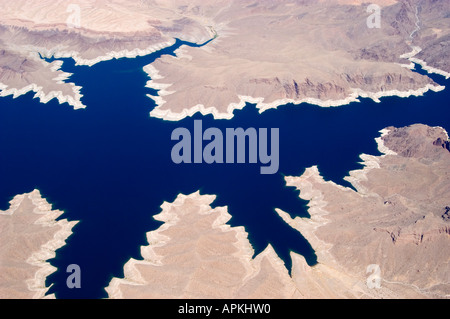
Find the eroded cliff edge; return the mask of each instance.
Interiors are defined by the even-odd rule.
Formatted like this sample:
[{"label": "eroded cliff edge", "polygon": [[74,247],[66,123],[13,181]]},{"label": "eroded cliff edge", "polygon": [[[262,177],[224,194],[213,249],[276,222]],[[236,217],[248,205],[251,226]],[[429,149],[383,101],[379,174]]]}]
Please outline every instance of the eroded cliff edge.
[{"label": "eroded cliff edge", "polygon": [[[154,218],[165,222],[160,228],[147,234],[149,245],[141,248],[143,260],[130,260],[124,267],[125,278],[114,278],[106,289],[111,298],[449,298],[450,255],[448,249],[450,242],[450,204],[448,200],[450,192],[450,157],[448,134],[441,128],[417,124],[406,127],[385,129],[377,140],[382,156],[361,155],[366,168],[350,172],[348,179],[356,189],[345,188],[322,178],[317,167],[309,167],[301,177],[286,177],[287,185],[300,189],[300,197],[309,200],[309,218],[291,218],[280,209],[276,212],[310,242],[318,258],[318,264],[310,268],[301,255],[292,254],[293,267],[291,277],[282,261],[270,246],[252,260],[253,250],[243,227],[230,227],[227,223],[230,217],[225,207],[210,208],[215,196],[196,193],[187,196],[180,194],[173,203],[163,203],[161,213]],[[0,265],[2,271],[0,293],[4,298],[37,298],[46,296],[45,278],[55,270],[47,262],[64,243],[76,223],[65,220],[55,221],[62,212],[54,211],[37,191],[15,197],[9,210],[0,215],[2,243]],[[367,284],[374,272],[373,264],[379,269],[379,288]]]},{"label": "eroded cliff edge", "polygon": [[392,95],[405,96],[422,94],[426,91],[444,89],[427,77],[411,71],[411,61],[420,62],[430,71],[450,75],[448,51],[450,33],[449,20],[450,5],[447,0],[429,1],[410,0],[392,1],[378,0],[370,2],[380,5],[380,28],[368,28],[367,20],[371,14],[367,10],[368,4],[361,1],[256,1],[250,0],[198,1],[98,1],[94,7],[88,0],[74,2],[79,14],[79,26],[72,26],[69,22],[74,14],[64,1],[39,1],[20,0],[6,3],[0,22],[0,96],[12,95],[17,96],[33,90],[43,103],[55,97],[60,103],[67,102],[75,108],[83,108],[81,88],[64,80],[70,75],[61,71],[59,62],[46,63],[39,56],[73,57],[77,64],[91,65],[107,59],[145,55],[173,44],[176,38],[197,43],[216,37],[212,42],[202,48],[184,47],[177,51],[177,57],[163,56],[145,69],[152,78],[147,85],[158,90],[157,105],[150,115],[168,120],[179,120],[196,112],[211,113],[217,118],[231,118],[233,109],[245,107],[245,102],[255,103],[261,111],[291,102],[296,103],[306,102],[323,106],[337,106],[355,101],[361,96],[376,99]]},{"label": "eroded cliff edge", "polygon": [[[382,156],[361,155],[365,165],[363,170],[352,171],[348,179],[356,189],[345,188],[323,179],[316,167],[308,168],[301,177],[286,177],[287,185],[297,187],[302,198],[309,200],[309,211],[311,218],[292,218],[280,209],[276,211],[285,221],[298,230],[309,240],[318,257],[318,265],[309,267],[302,256],[292,253],[293,269],[290,277],[283,263],[270,246],[255,258],[251,258],[253,251],[244,228],[225,224],[230,217],[224,207],[212,209],[210,205],[215,196],[195,194],[181,195],[172,203],[163,203],[161,213],[154,218],[166,222],[158,229],[148,233],[148,245],[141,248],[143,260],[130,260],[124,267],[125,278],[114,278],[106,290],[112,298],[449,298],[450,254],[448,250],[450,243],[449,199],[450,189],[450,153],[445,146],[449,138],[443,128],[413,125],[405,128],[387,128],[377,140]],[[378,283],[372,279],[376,273],[379,279]]]},{"label": "eroded cliff edge", "polygon": [[18,195],[10,202],[10,208],[6,211],[0,211],[0,299],[9,299],[54,298],[54,295],[46,295],[49,288],[45,283],[47,276],[53,273],[56,269],[47,261],[55,256],[55,251],[66,244],[66,240],[72,233],[72,228],[76,225],[77,221],[69,221],[65,219],[57,220],[63,211],[52,210],[51,205],[43,198],[37,189],[30,193]]},{"label": "eroded cliff edge", "polygon": [[[287,185],[298,187],[301,197],[310,201],[309,206],[310,219],[291,219],[284,213],[279,211],[283,218],[304,235],[314,248],[318,257],[319,266],[310,268],[301,260],[295,264],[294,277],[298,278],[298,287],[308,287],[313,282],[316,289],[306,291],[312,296],[373,296],[383,298],[448,298],[450,294],[450,254],[448,248],[450,244],[450,224],[446,216],[449,204],[450,184],[450,151],[440,143],[448,140],[447,133],[441,128],[418,124],[402,128],[387,128],[378,140],[380,151],[385,152],[383,156],[361,155],[365,169],[351,172],[348,178],[357,191],[342,187],[323,179],[316,167],[308,168],[301,177],[286,177]],[[379,271],[380,287],[368,290],[360,284],[371,275],[370,265],[376,265]]]}]

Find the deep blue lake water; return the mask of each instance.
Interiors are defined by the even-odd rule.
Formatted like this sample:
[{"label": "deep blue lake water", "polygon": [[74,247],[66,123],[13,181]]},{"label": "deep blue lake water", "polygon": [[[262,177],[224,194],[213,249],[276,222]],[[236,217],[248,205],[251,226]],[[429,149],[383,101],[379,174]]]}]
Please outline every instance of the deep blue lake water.
[{"label": "deep blue lake water", "polygon": [[[285,185],[284,175],[301,175],[306,167],[317,165],[324,178],[350,187],[343,179],[350,170],[361,168],[359,157],[360,153],[379,154],[374,139],[379,136],[378,130],[392,125],[399,127],[417,123],[440,126],[450,131],[449,90],[405,99],[393,97],[383,98],[380,104],[368,99],[337,108],[323,108],[306,104],[284,106],[259,114],[253,104],[235,112],[232,120],[215,120],[210,116],[196,115],[178,122],[170,122],[150,117],[149,113],[155,105],[145,94],[157,95],[156,91],[144,87],[149,78],[142,68],[164,54],[173,54],[174,49],[185,43],[178,41],[174,46],[143,57],[116,59],[99,63],[91,67],[75,65],[73,59],[64,59],[63,70],[74,74],[67,80],[83,87],[81,91],[86,109],[74,110],[67,104],[59,105],[55,99],[43,105],[29,93],[18,98],[5,97],[0,99],[0,209],[8,209],[10,200],[16,195],[38,188],[53,208],[65,211],[61,218],[79,220],[65,246],[58,250],[55,258],[49,261],[59,269],[46,280],[51,286],[49,293],[55,293],[58,298],[107,298],[105,289],[112,277],[123,277],[123,265],[131,258],[141,259],[139,246],[147,244],[146,232],[156,229],[162,224],[151,217],[159,212],[163,201],[173,201],[179,193],[189,194],[200,189],[202,194],[217,194],[215,206],[227,206],[232,218],[229,223],[233,226],[244,226],[249,235],[249,239],[258,255],[270,242],[290,271],[291,263],[289,252],[294,251],[303,255],[311,266],[316,262],[316,257],[308,242],[296,231],[283,222],[273,209],[280,208],[293,216],[308,216],[306,202],[300,199],[296,190]],[[176,127],[193,128],[193,119],[202,119],[204,128],[217,127],[224,131],[228,127],[280,128],[280,168],[276,175],[260,175],[260,164],[173,164],[170,156],[172,147],[171,134]],[[66,285],[68,264],[78,264],[81,269],[81,289],[69,289]],[[448,86],[450,82],[437,75],[432,77],[439,83]]]}]

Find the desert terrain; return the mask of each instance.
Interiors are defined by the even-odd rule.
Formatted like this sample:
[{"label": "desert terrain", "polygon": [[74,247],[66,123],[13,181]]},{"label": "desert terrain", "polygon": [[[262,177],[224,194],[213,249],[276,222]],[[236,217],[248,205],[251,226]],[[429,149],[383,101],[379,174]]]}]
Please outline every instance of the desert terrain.
[{"label": "desert terrain", "polygon": [[[165,55],[143,69],[149,76],[147,86],[158,90],[156,106],[148,115],[176,122],[199,111],[219,119],[233,118],[233,110],[245,107],[246,102],[255,103],[260,112],[288,103],[299,107],[304,102],[326,107],[341,106],[367,96],[378,102],[385,96],[407,97],[445,89],[430,78],[413,71],[413,62],[421,64],[427,71],[450,77],[450,2],[446,0],[382,0],[370,1],[380,7],[380,27],[369,27],[368,2],[347,0],[321,1],[309,0],[287,1],[222,0],[218,1],[153,0],[129,1],[118,0],[78,1],[71,3],[60,1],[0,0],[3,9],[0,18],[0,96],[19,96],[31,91],[43,104],[55,98],[75,109],[91,107],[83,104],[83,88],[67,80],[71,75],[61,70],[61,61],[47,62],[40,57],[72,57],[78,65],[92,65],[114,58],[142,56],[170,46],[178,39],[198,44],[214,39],[202,47],[181,46],[174,56]],[[270,245],[253,259],[253,250],[244,228],[226,225],[230,217],[226,207],[210,208],[216,195],[180,194],[174,202],[162,204],[162,212],[154,217],[165,223],[160,228],[147,234],[148,245],[141,247],[143,261],[132,259],[124,265],[125,278],[114,278],[106,289],[110,298],[446,298],[450,296],[449,275],[450,205],[449,138],[442,128],[417,124],[402,128],[387,127],[377,140],[382,156],[360,155],[366,168],[351,172],[347,179],[355,189],[347,188],[324,180],[316,166],[307,168],[302,176],[286,176],[286,185],[298,188],[301,198],[309,201],[309,219],[295,218],[278,209],[274,212],[309,241],[318,256],[318,265],[308,266],[302,256],[292,253],[293,266],[291,275]],[[69,236],[76,222],[56,220],[63,212],[55,211],[36,189],[32,193],[16,195],[8,210],[0,213],[0,298],[48,298],[45,278],[55,270],[48,262]],[[373,271],[378,271],[374,288],[367,282]]]},{"label": "desert terrain", "polygon": [[0,299],[9,299],[54,298],[54,294],[46,295],[49,288],[45,283],[47,276],[57,270],[47,260],[55,257],[55,251],[66,244],[66,240],[72,233],[72,229],[78,222],[64,219],[56,220],[64,212],[51,209],[51,205],[43,198],[37,189],[30,193],[18,195],[10,202],[10,208],[6,211],[0,211]]},{"label": "desert terrain", "polygon": [[[325,181],[316,167],[307,168],[302,176],[286,176],[286,183],[299,189],[301,198],[308,200],[310,218],[290,218],[286,212],[275,210],[283,220],[296,229],[310,242],[318,257],[318,264],[309,267],[303,256],[291,252],[293,265],[291,277],[281,259],[274,252],[270,245],[252,260],[253,251],[244,228],[226,225],[229,218],[226,207],[210,208],[215,196],[196,193],[187,196],[180,194],[173,203],[164,203],[160,214],[153,217],[165,223],[160,228],[147,234],[149,245],[141,248],[143,260],[130,260],[124,267],[125,278],[114,278],[106,289],[111,298],[390,298],[448,298],[450,294],[450,255],[446,252],[450,244],[450,227],[448,195],[450,191],[450,156],[447,133],[441,128],[421,125],[400,128],[387,128],[377,140],[382,156],[361,155],[365,166],[362,170],[352,171],[348,179],[356,190]],[[374,269],[378,269],[377,281],[371,276]]]},{"label": "desert terrain", "polygon": [[173,44],[176,38],[200,44],[211,38],[215,40],[200,48],[182,46],[177,53],[177,57],[163,56],[146,69],[152,78],[147,85],[160,90],[160,97],[151,115],[168,120],[178,120],[196,112],[211,113],[217,118],[231,118],[233,109],[245,107],[245,102],[257,103],[261,111],[290,102],[297,103],[307,102],[323,106],[336,106],[358,100],[358,96],[378,98],[393,95],[405,96],[422,94],[427,91],[443,89],[429,78],[411,71],[411,59],[424,65],[428,70],[448,76],[450,71],[448,55],[449,19],[446,13],[450,10],[448,1],[371,1],[380,7],[379,27],[369,27],[370,12],[362,1],[232,1],[95,1],[79,1],[70,5],[63,1],[44,1],[36,2],[23,0],[5,3],[0,23],[0,84],[2,96],[23,94],[32,90],[44,103],[55,96],[60,103],[68,102],[74,108],[85,108],[81,100],[80,87],[61,81],[69,75],[60,70],[57,62],[47,63],[38,56],[73,57],[78,64],[92,65],[104,60],[148,54]]}]

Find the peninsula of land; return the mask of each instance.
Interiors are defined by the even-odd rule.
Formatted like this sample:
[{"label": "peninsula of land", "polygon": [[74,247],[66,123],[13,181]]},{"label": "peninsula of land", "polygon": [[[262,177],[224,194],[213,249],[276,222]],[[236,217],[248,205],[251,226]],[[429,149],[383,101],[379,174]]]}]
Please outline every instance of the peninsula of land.
[{"label": "peninsula of land", "polygon": [[0,211],[0,299],[21,299],[54,298],[54,294],[46,295],[49,288],[46,284],[46,278],[57,269],[47,261],[55,256],[55,251],[66,244],[65,240],[72,234],[72,228],[78,223],[74,221],[69,221],[65,219],[56,220],[64,212],[51,209],[51,205],[43,198],[37,189],[30,193],[18,195],[10,202],[10,208],[6,211]]},{"label": "peninsula of land", "polygon": [[[158,229],[147,234],[148,245],[141,248],[142,260],[131,259],[124,267],[125,278],[114,278],[106,289],[110,298],[450,298],[449,268],[450,256],[446,251],[450,244],[450,204],[447,196],[450,192],[450,151],[447,133],[441,128],[421,125],[400,128],[386,128],[377,140],[382,156],[361,155],[365,168],[351,172],[348,179],[356,190],[325,181],[316,167],[307,168],[302,176],[285,178],[287,185],[300,189],[300,197],[309,201],[309,218],[290,218],[288,214],[278,209],[276,211],[284,221],[297,230],[310,242],[318,257],[318,263],[312,267],[307,264],[303,256],[291,252],[293,265],[291,276],[270,245],[252,260],[253,251],[243,227],[231,227],[226,224],[230,217],[226,207],[210,208],[215,196],[196,193],[185,196],[180,194],[173,203],[163,203],[161,213],[154,218],[165,223]],[[378,282],[371,286],[373,275],[377,275]]]},{"label": "peninsula of land", "polygon": [[449,45],[450,29],[449,16],[450,4],[447,0],[429,1],[402,0],[398,1],[371,1],[380,8],[380,27],[373,27],[367,22],[371,15],[364,1],[259,1],[249,0],[199,1],[97,1],[94,7],[90,1],[78,1],[75,8],[62,1],[39,1],[20,0],[7,3],[0,19],[0,96],[17,96],[33,90],[43,103],[55,97],[61,103],[67,102],[75,108],[83,108],[81,88],[64,80],[71,75],[61,71],[59,62],[47,63],[38,56],[73,57],[77,64],[91,65],[107,59],[145,55],[173,44],[176,38],[196,43],[203,43],[209,39],[215,39],[202,47],[181,47],[175,56],[163,56],[144,69],[151,78],[147,85],[160,91],[159,96],[155,98],[157,106],[149,115],[169,120],[179,120],[195,113],[212,114],[217,118],[232,118],[234,109],[244,108],[246,102],[255,103],[261,111],[288,103],[310,103],[322,106],[336,106],[358,101],[358,97],[370,97],[377,101],[380,97],[393,95],[402,96],[419,95],[429,90],[437,91],[443,89],[428,77],[411,71],[411,62],[421,63],[427,70],[448,76],[450,72]]}]

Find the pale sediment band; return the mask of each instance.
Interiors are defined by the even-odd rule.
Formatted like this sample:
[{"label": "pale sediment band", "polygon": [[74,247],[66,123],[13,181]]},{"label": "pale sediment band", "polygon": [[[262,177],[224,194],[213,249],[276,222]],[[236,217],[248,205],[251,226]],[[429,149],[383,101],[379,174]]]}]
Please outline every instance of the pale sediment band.
[{"label": "pale sediment band", "polygon": [[57,269],[46,261],[56,256],[55,251],[66,244],[66,240],[72,233],[72,229],[78,221],[56,220],[63,212],[54,210],[48,202],[42,198],[39,190],[35,190],[30,193],[15,196],[10,203],[10,208],[6,211],[0,211],[0,227],[2,231],[2,235],[8,238],[2,241],[5,245],[0,249],[0,270],[2,274],[0,285],[0,297],[5,298],[54,298],[54,295],[45,295],[50,287],[46,287],[45,279]]},{"label": "pale sediment band", "polygon": [[[299,104],[306,103],[323,107],[335,107],[347,105],[353,102],[360,102],[359,97],[365,98],[369,98],[378,103],[382,97],[396,96],[400,97],[421,96],[430,90],[436,92],[442,91],[446,87],[428,84],[424,87],[416,90],[412,90],[404,91],[394,90],[375,92],[369,92],[358,89],[353,89],[353,92],[347,98],[338,100],[322,100],[315,98],[305,98],[300,100],[288,99],[280,99],[270,103],[264,103],[264,97],[254,98],[256,97],[238,95],[239,103],[230,103],[227,108],[227,112],[220,112],[215,106],[206,107],[202,104],[198,104],[190,108],[186,108],[179,112],[174,112],[169,109],[160,109],[166,102],[163,97],[175,92],[165,90],[174,84],[168,84],[156,83],[150,80],[146,86],[160,91],[158,96],[146,95],[155,101],[156,107],[150,112],[150,116],[163,119],[169,121],[178,121],[191,116],[198,112],[204,115],[212,114],[215,119],[230,119],[234,116],[233,112],[237,109],[241,109],[245,107],[246,103],[255,104],[261,113],[269,109],[273,109],[286,104]],[[145,68],[151,77],[151,73],[159,75],[156,79],[162,78],[154,67],[152,67],[152,73],[148,72],[151,69]]]},{"label": "pale sediment band", "polygon": [[50,50],[44,48],[40,50],[43,56],[49,57],[60,58],[73,58],[77,65],[83,65],[92,66],[97,63],[104,61],[110,60],[115,58],[117,59],[126,57],[127,58],[133,58],[139,56],[144,56],[161,50],[174,44],[176,40],[172,39],[172,40],[164,42],[149,46],[145,49],[136,48],[132,50],[125,49],[120,51],[111,51],[101,56],[91,59],[82,58],[79,52],[75,51],[65,51],[61,48],[58,48]]}]

